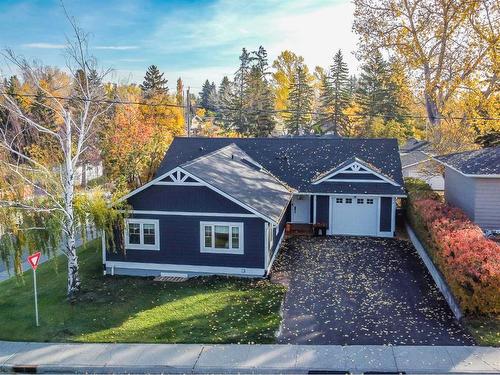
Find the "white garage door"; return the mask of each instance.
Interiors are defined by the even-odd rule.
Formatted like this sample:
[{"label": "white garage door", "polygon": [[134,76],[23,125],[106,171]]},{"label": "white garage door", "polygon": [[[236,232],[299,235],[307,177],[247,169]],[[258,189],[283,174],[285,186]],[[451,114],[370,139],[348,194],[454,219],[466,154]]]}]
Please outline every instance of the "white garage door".
[{"label": "white garage door", "polygon": [[331,230],[331,234],[354,235],[372,235],[376,236],[378,231],[378,198],[374,197],[368,198],[364,197],[346,196],[331,196],[330,226]]}]

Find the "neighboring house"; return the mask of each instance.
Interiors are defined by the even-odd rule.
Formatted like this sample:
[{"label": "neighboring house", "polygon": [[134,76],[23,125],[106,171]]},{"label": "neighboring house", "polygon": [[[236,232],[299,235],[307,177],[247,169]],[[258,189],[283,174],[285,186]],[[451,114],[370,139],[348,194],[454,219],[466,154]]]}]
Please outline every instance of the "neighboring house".
[{"label": "neighboring house", "polygon": [[123,197],[131,207],[131,216],[127,221],[125,233],[125,252],[104,252],[105,270],[113,274],[152,275],[183,274],[187,276],[205,274],[223,274],[260,277],[267,273],[277,253],[288,223],[311,225],[318,222],[327,227],[327,234],[394,237],[396,198],[405,197],[397,141],[392,139],[345,139],[310,137],[294,138],[175,138],[152,181]]},{"label": "neighboring house", "polygon": [[488,230],[500,230],[500,147],[492,147],[474,151],[462,152],[436,157],[436,159],[445,166],[445,198],[447,202],[462,209],[471,219],[483,229]]},{"label": "neighboring house", "polygon": [[439,172],[436,163],[432,158],[433,153],[429,142],[425,141],[419,141],[413,138],[410,138],[405,145],[400,148],[400,156],[401,160],[403,177],[412,177],[421,179],[428,183],[434,191],[444,191],[444,178]]}]

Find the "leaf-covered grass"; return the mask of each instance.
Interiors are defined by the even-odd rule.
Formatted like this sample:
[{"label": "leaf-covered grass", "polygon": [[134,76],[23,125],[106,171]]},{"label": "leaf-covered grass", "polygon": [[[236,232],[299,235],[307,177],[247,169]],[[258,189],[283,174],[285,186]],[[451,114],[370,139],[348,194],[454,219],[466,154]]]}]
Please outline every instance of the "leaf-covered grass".
[{"label": "leaf-covered grass", "polygon": [[473,318],[465,318],[463,322],[464,324],[480,345],[484,345],[500,347],[500,317],[475,317]]},{"label": "leaf-covered grass", "polygon": [[182,283],[170,283],[156,282],[149,278],[139,278],[120,276],[103,276],[99,245],[96,240],[82,247],[79,253],[83,289],[78,301],[72,304],[66,301],[66,257],[60,256],[39,266],[37,274],[40,320],[40,327],[35,327],[32,271],[26,272],[21,280],[13,279],[0,283],[0,340],[78,342],[137,342],[160,343],[273,343],[281,320],[279,312],[284,292],[283,287],[264,280],[258,281],[245,279],[214,277],[191,279]]}]

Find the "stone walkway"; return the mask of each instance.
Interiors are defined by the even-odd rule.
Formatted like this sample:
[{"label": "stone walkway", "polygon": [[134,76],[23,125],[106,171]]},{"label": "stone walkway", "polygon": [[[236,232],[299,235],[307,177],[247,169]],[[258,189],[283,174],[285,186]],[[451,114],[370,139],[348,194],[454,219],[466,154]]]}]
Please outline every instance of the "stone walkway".
[{"label": "stone walkway", "polygon": [[381,372],[395,372],[436,374],[455,373],[484,374],[500,374],[500,349],[487,347],[441,346],[340,346],[326,345],[322,346],[306,345],[206,345],[184,344],[179,345],[149,344],[61,344],[6,342],[0,342],[0,373],[8,372],[30,371],[40,373],[240,373],[282,373],[305,374],[309,372],[341,371],[346,373]]}]

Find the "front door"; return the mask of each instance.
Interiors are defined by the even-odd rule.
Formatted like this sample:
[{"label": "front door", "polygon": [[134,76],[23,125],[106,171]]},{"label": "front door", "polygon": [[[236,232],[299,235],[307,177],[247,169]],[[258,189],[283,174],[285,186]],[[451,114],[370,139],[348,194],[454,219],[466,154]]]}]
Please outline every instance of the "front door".
[{"label": "front door", "polygon": [[292,208],[291,206],[292,213],[291,218],[293,223],[310,223],[310,196],[306,195],[295,195],[292,199]]}]

